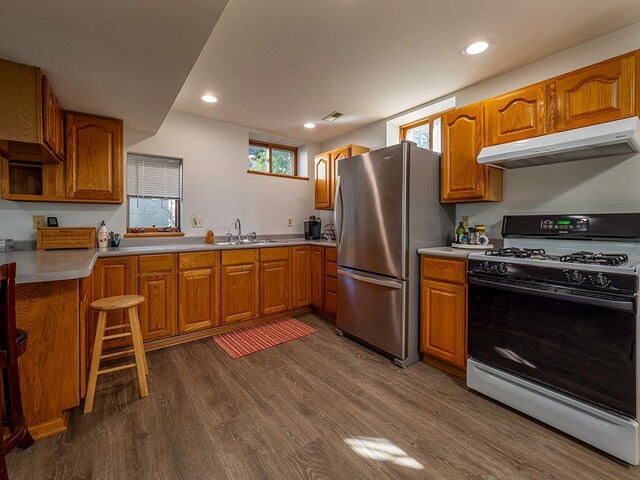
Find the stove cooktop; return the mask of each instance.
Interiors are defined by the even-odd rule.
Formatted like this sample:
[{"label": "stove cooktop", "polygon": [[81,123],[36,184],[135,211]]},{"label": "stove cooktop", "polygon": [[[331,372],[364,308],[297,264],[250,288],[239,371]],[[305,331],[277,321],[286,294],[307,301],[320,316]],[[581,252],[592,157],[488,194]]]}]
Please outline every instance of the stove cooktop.
[{"label": "stove cooktop", "polygon": [[527,248],[507,247],[509,248],[493,249],[485,252],[485,256],[541,260],[557,261],[563,263],[572,263],[611,266],[617,266],[626,264],[629,260],[628,255],[621,253],[597,253],[585,251],[579,251],[561,255],[548,255],[543,248]]}]

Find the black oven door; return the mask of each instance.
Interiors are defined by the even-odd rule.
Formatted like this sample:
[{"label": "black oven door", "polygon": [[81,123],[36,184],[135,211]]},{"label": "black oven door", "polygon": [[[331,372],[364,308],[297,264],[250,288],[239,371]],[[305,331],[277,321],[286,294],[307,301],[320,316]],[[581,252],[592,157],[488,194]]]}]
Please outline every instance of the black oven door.
[{"label": "black oven door", "polygon": [[555,287],[503,278],[492,278],[469,273],[468,335],[468,351],[471,358],[512,373],[598,406],[635,418],[636,414],[636,334],[637,300],[634,296],[609,295],[604,292],[583,292],[563,287]]}]

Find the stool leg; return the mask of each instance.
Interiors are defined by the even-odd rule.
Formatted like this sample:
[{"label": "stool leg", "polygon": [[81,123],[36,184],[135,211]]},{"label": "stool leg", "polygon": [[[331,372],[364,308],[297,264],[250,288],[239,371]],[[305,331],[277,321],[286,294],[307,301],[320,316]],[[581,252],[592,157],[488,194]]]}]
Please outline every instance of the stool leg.
[{"label": "stool leg", "polygon": [[102,354],[103,337],[104,337],[107,315],[107,311],[99,311],[98,320],[94,347],[90,369],[87,389],[85,402],[84,413],[88,413],[92,411],[96,387],[98,372],[100,364],[100,358]]},{"label": "stool leg", "polygon": [[148,396],[148,388],[146,378],[146,361],[144,349],[137,312],[137,307],[128,308],[128,313],[131,329],[137,371],[141,397],[145,397]]}]

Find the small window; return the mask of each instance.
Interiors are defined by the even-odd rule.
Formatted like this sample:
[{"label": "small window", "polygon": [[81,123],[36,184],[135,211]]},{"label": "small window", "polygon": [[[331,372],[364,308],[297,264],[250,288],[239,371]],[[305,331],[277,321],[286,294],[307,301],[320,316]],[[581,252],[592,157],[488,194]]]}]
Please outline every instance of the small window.
[{"label": "small window", "polygon": [[441,153],[441,117],[428,117],[409,124],[400,126],[400,136],[402,140],[409,140],[414,142],[420,147],[432,150]]},{"label": "small window", "polygon": [[248,171],[252,173],[261,173],[288,176],[298,176],[297,161],[297,148],[293,147],[250,141],[248,149]]},{"label": "small window", "polygon": [[127,232],[180,232],[180,214],[182,198],[182,159],[136,154],[128,154],[127,159],[128,226]]}]

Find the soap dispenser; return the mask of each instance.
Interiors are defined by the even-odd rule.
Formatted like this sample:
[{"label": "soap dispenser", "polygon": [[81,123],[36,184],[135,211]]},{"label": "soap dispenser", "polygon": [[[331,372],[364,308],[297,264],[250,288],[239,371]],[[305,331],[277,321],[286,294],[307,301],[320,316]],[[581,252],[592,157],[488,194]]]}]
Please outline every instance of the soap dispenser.
[{"label": "soap dispenser", "polygon": [[98,244],[99,248],[107,248],[109,239],[108,230],[106,224],[104,220],[102,220],[100,226],[98,230]]}]

